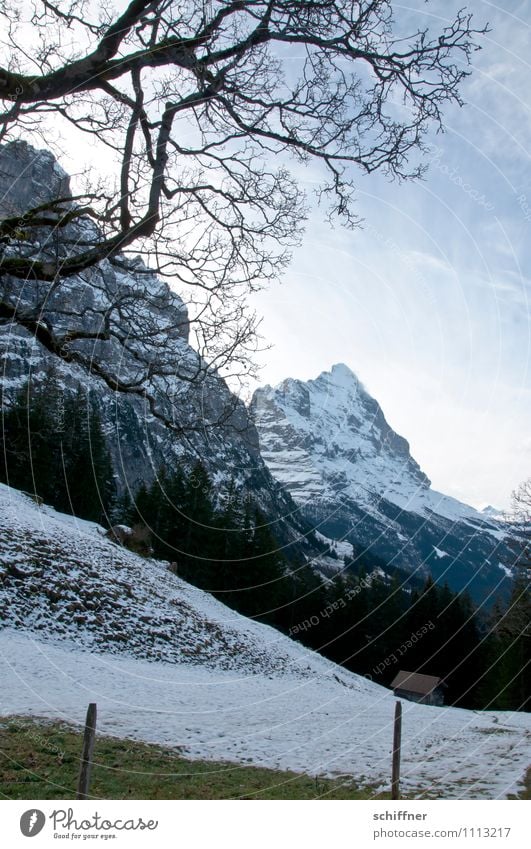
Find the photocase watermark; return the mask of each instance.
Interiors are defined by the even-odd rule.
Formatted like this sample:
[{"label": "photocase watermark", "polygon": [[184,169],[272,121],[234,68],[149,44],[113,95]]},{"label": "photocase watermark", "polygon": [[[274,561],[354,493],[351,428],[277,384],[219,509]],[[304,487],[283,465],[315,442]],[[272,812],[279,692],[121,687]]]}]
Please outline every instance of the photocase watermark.
[{"label": "photocase watermark", "polygon": [[54,837],[75,840],[86,840],[87,838],[107,840],[117,838],[116,832],[153,831],[158,828],[158,820],[151,819],[145,820],[141,817],[110,819],[103,816],[96,811],[88,817],[84,815],[76,819],[73,808],[53,810],[47,817],[44,812],[38,809],[32,808],[24,812],[20,819],[20,829],[22,834],[27,837],[33,837],[39,834],[45,826],[47,818],[54,832]]},{"label": "photocase watermark", "polygon": [[427,301],[437,306],[437,299],[432,287],[424,274],[420,270],[417,260],[408,252],[401,248],[395,240],[383,233],[370,222],[364,226],[364,231],[378,241],[380,245],[391,253],[396,259],[399,264],[404,266],[407,270],[410,280],[414,282],[423,293]]},{"label": "photocase watermark", "polygon": [[59,761],[64,760],[64,751],[54,744],[51,743],[45,736],[41,734],[34,728],[17,719],[9,720],[9,726],[21,732],[31,741],[37,746],[38,746],[52,754],[57,755]]},{"label": "photocase watermark", "polygon": [[20,821],[20,830],[25,837],[33,837],[39,834],[42,830],[46,821],[46,816],[40,809],[30,809],[22,814]]},{"label": "photocase watermark", "polygon": [[403,657],[407,652],[411,648],[418,643],[421,638],[431,631],[435,630],[435,624],[430,620],[423,625],[416,631],[412,633],[408,639],[404,641],[396,651],[390,654],[382,661],[373,668],[371,673],[365,675],[369,680],[373,680],[373,677],[381,675],[385,670],[398,663],[399,659]]},{"label": "photocase watermark", "polygon": [[290,637],[302,632],[304,632],[318,625],[323,618],[327,619],[334,613],[341,609],[346,608],[348,602],[358,595],[363,589],[370,588],[373,580],[372,576],[368,576],[367,578],[361,579],[359,583],[354,587],[345,592],[344,596],[326,605],[324,609],[290,628],[288,633]]},{"label": "photocase watermark", "polygon": [[238,505],[253,504],[255,500],[252,491],[246,487],[240,486],[233,488],[235,489],[220,492],[220,488],[210,481],[206,482],[202,477],[193,473],[187,477],[187,482],[190,488],[204,495],[212,500],[218,499],[225,509],[231,506]]},{"label": "photocase watermark", "polygon": [[531,207],[526,195],[522,193],[517,197],[517,201],[520,208],[523,214],[524,220],[529,223],[531,222]]},{"label": "photocase watermark", "polygon": [[73,838],[82,836],[74,834],[77,831],[95,833],[103,832],[108,834],[114,831],[154,831],[158,826],[158,821],[152,819],[144,821],[142,817],[112,820],[102,817],[97,811],[89,818],[85,817],[80,819],[75,818],[73,808],[55,810],[49,815],[54,831],[62,830],[72,834]]},{"label": "photocase watermark", "polygon": [[442,161],[444,154],[444,149],[434,146],[430,146],[429,152],[430,156],[430,167],[434,169],[446,177],[449,181],[460,189],[477,204],[489,212],[493,212],[496,206],[490,201],[489,201],[483,192],[473,186],[471,182],[462,176],[458,166],[450,167]]}]

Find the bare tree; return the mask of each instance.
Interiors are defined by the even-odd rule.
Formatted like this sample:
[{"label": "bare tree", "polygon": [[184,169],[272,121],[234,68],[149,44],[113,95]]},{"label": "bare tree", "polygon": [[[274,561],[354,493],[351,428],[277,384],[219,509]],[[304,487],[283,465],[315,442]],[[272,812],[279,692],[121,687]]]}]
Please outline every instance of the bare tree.
[{"label": "bare tree", "polygon": [[[305,198],[288,164],[321,163],[319,199],[328,202],[328,213],[353,227],[358,221],[352,207],[355,169],[369,174],[379,170],[399,179],[416,179],[423,171],[421,154],[428,128],[441,129],[444,104],[461,103],[459,91],[480,31],[473,28],[470,15],[461,10],[450,24],[434,34],[424,29],[408,34],[393,16],[392,2],[381,0],[132,0],[116,15],[105,2],[33,0],[3,0],[0,15],[6,35],[2,39],[0,140],[47,136],[51,124],[88,136],[117,163],[112,185],[95,184],[72,197],[58,198],[0,221],[0,273],[12,294],[17,281],[35,280],[49,287],[43,298],[72,276],[82,274],[104,260],[121,262],[128,249],[147,258],[147,263],[182,288],[197,323],[200,348],[219,365],[239,359],[244,366],[255,332],[255,319],[245,311],[246,296],[281,273],[301,235],[306,212]],[[0,317],[39,332],[49,348],[65,358],[72,355],[73,334],[39,324],[38,303],[25,310],[15,309],[12,298],[3,298]]]},{"label": "bare tree", "polygon": [[527,479],[520,484],[512,494],[511,507],[506,519],[511,531],[509,543],[513,558],[511,565],[514,577],[512,594],[510,602],[498,625],[500,633],[517,638],[531,636],[531,479]]},{"label": "bare tree", "polygon": [[520,484],[513,493],[510,514],[506,517],[510,525],[512,534],[510,545],[513,552],[512,568],[514,577],[511,595],[506,608],[501,610],[497,604],[494,613],[494,630],[502,642],[502,658],[511,678],[506,688],[513,694],[519,710],[529,710],[531,695],[531,479],[527,479]]},{"label": "bare tree", "polygon": [[512,493],[510,513],[507,518],[514,532],[513,548],[515,553],[514,566],[523,578],[527,577],[528,584],[531,577],[531,478],[523,481]]}]

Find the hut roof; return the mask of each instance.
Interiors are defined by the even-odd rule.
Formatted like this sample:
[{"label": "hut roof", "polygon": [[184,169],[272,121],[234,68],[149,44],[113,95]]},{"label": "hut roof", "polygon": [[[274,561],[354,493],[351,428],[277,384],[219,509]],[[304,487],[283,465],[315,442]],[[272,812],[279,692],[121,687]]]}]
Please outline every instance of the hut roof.
[{"label": "hut roof", "polygon": [[401,689],[420,694],[427,695],[433,692],[442,682],[441,678],[434,676],[400,670],[391,684],[392,689]]}]

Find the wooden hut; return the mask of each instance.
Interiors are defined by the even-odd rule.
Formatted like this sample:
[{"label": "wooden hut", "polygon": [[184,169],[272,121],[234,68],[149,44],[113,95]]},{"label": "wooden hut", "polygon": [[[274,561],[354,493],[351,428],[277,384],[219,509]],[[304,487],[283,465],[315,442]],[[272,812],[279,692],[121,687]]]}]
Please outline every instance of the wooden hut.
[{"label": "wooden hut", "polygon": [[402,698],[424,704],[435,705],[439,706],[444,704],[444,685],[441,679],[435,676],[405,671],[400,670],[391,684],[396,698]]}]

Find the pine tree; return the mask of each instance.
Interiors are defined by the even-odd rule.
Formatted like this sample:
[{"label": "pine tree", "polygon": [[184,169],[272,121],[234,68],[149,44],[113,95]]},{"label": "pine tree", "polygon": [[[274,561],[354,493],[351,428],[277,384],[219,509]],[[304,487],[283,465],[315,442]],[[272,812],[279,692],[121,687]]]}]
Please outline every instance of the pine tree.
[{"label": "pine tree", "polygon": [[39,382],[31,380],[22,387],[4,418],[4,453],[3,478],[12,486],[33,493],[54,506],[60,504],[64,495],[64,487],[62,471],[62,458],[59,439],[64,430],[65,424],[63,394],[54,368],[50,368]]},{"label": "pine tree", "polygon": [[110,457],[105,441],[98,412],[94,404],[89,404],[86,396],[80,388],[73,395],[66,395],[55,370],[51,367],[38,382],[30,381],[21,389],[4,418],[4,462],[2,466],[2,478],[14,487],[34,493],[56,509],[96,521],[103,521],[112,507],[115,494],[115,488]]},{"label": "pine tree", "polygon": [[213,506],[211,501],[212,487],[211,480],[202,463],[198,461],[194,466],[185,482],[185,499],[183,504],[179,521],[179,530],[183,537],[178,540],[178,548],[185,572],[194,583],[194,572],[203,587],[211,580],[211,567],[210,562],[216,547],[213,523],[214,515]]},{"label": "pine tree", "polygon": [[69,428],[61,442],[64,460],[63,464],[70,511],[76,515],[109,525],[115,497],[115,486],[110,456],[103,433],[99,412],[94,402],[79,387],[77,391],[66,403],[65,408],[68,412]]},{"label": "pine tree", "polygon": [[506,609],[496,622],[495,629],[500,660],[496,677],[496,707],[518,710],[529,710],[531,706],[531,596],[525,575],[519,575],[514,582],[510,599]]},{"label": "pine tree", "polygon": [[232,593],[233,605],[246,614],[274,624],[280,617],[280,608],[289,601],[288,585],[290,580],[284,559],[278,549],[278,544],[268,525],[266,517],[255,507],[251,514],[246,515],[248,520],[242,527],[243,532],[237,542],[239,558],[233,562],[232,574],[236,584]]}]

